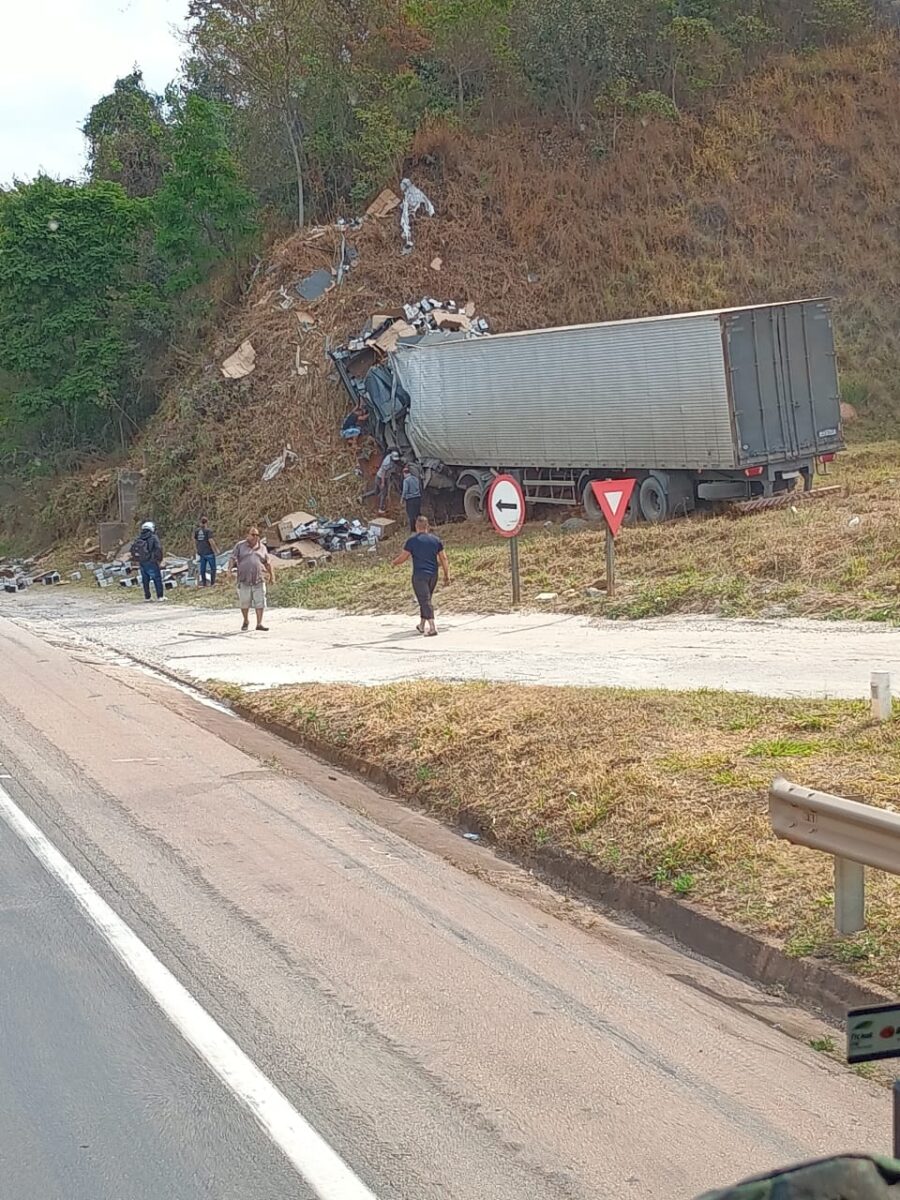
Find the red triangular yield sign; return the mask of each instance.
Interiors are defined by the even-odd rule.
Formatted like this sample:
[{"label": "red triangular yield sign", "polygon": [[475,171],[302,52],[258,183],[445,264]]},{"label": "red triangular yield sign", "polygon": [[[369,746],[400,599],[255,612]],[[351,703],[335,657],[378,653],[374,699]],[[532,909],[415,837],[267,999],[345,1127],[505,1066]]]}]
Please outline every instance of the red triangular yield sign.
[{"label": "red triangular yield sign", "polygon": [[591,488],[613,536],[617,535],[625,516],[636,482],[633,478],[613,480],[592,481]]}]

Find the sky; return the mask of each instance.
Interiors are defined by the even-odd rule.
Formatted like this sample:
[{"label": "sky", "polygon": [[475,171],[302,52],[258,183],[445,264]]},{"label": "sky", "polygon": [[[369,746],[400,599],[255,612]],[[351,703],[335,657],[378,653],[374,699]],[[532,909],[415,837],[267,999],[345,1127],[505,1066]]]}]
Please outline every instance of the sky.
[{"label": "sky", "polygon": [[0,187],[15,178],[29,180],[42,171],[54,176],[79,179],[85,167],[85,141],[79,129],[93,103],[112,89],[116,79],[128,74],[136,64],[143,70],[145,81],[152,90],[161,91],[177,73],[182,47],[177,37],[189,0],[18,0],[5,4],[0,41]]}]

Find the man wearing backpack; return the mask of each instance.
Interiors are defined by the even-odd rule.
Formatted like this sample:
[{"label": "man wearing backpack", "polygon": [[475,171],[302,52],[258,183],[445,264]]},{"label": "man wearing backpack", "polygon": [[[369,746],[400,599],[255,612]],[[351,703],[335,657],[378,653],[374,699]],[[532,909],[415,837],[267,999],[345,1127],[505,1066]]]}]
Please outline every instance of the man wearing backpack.
[{"label": "man wearing backpack", "polygon": [[131,558],[139,564],[145,602],[151,602],[151,581],[155,588],[157,600],[166,600],[161,571],[161,563],[163,559],[163,550],[153,522],[147,520],[141,527],[141,532],[131,545]]}]

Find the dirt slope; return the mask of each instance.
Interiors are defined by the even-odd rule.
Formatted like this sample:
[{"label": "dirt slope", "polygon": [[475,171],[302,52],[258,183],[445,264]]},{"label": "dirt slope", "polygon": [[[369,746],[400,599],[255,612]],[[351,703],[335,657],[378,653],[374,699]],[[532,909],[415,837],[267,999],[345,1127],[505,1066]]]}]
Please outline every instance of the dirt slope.
[{"label": "dirt slope", "polygon": [[[625,133],[615,154],[602,158],[556,131],[524,129],[473,139],[439,127],[421,136],[408,170],[429,192],[439,211],[435,220],[418,222],[416,252],[402,258],[395,215],[350,235],[360,260],[343,285],[312,306],[278,307],[279,293],[315,268],[334,264],[342,235],[335,229],[295,236],[272,248],[243,306],[229,314],[208,354],[173,383],[134,458],[147,469],[146,506],[171,532],[185,529],[201,509],[209,510],[224,535],[246,523],[302,506],[330,516],[358,509],[359,481],[352,474],[356,459],[336,437],[345,406],[342,390],[329,379],[324,349],[358,328],[365,316],[426,294],[474,300],[497,331],[822,294],[836,297],[844,396],[861,412],[857,431],[889,434],[899,430],[900,326],[893,301],[900,278],[900,42],[885,37],[854,47],[782,62],[722,101],[703,122],[652,123]],[[96,516],[104,497],[93,488],[86,508],[71,485],[50,514],[58,529]],[[242,381],[223,380],[218,364],[248,337],[258,354],[255,372]],[[300,463],[269,484],[261,481],[263,468],[287,443],[299,454]],[[301,308],[315,316],[315,328],[303,332],[296,317]],[[440,274],[429,267],[436,255],[444,261]]]}]

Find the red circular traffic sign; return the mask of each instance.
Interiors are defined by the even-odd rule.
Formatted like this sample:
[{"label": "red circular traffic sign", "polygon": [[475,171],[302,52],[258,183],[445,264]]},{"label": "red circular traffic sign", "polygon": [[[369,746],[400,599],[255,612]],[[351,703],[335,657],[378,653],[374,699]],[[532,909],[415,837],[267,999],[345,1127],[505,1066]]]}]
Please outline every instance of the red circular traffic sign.
[{"label": "red circular traffic sign", "polygon": [[521,485],[512,475],[502,474],[493,478],[487,493],[486,506],[489,518],[495,531],[501,536],[508,538],[515,537],[520,533],[525,521],[525,498]]}]

